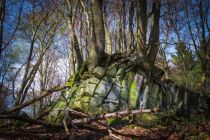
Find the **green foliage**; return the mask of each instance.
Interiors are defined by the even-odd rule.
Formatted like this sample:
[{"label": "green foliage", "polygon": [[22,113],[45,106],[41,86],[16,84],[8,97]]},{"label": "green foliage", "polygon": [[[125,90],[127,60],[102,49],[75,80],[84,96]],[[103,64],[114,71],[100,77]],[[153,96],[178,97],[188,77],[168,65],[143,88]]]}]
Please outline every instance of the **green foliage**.
[{"label": "green foliage", "polygon": [[193,62],[194,62],[193,54],[191,50],[188,48],[187,47],[184,43],[181,42],[181,43],[176,46],[176,51],[177,51],[175,55],[172,54],[172,59],[175,64],[181,69],[184,70],[188,70],[192,69],[192,68],[194,64]]},{"label": "green foliage", "polygon": [[176,54],[172,55],[172,61],[175,65],[178,73],[173,76],[172,79],[176,81],[177,83],[186,87],[190,89],[199,89],[201,85],[200,86],[201,80],[201,68],[198,61],[196,59],[196,55],[194,55],[192,51],[182,42],[176,46]]},{"label": "green foliage", "polygon": [[110,126],[119,125],[125,124],[129,122],[128,118],[126,117],[122,117],[124,118],[109,118],[107,119],[108,123]]}]

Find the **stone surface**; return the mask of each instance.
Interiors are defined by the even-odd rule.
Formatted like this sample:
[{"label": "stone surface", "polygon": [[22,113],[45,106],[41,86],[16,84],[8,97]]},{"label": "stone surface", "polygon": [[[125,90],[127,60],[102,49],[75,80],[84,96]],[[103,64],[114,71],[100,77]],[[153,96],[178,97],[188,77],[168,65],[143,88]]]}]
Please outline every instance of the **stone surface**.
[{"label": "stone surface", "polygon": [[95,77],[100,78],[102,78],[105,74],[105,68],[103,67],[98,67],[94,68],[94,69],[92,73]]},{"label": "stone surface", "polygon": [[121,88],[117,86],[113,86],[107,97],[108,100],[111,100],[116,101],[119,97],[121,90]]},{"label": "stone surface", "polygon": [[116,77],[117,82],[118,81],[122,81],[124,77],[125,73],[125,68],[127,67],[123,64],[124,65],[120,65],[120,67],[117,72]]},{"label": "stone surface", "polygon": [[97,94],[104,97],[107,95],[111,88],[111,84],[107,83],[105,83],[101,81],[97,87],[95,91],[96,96]]},{"label": "stone surface", "polygon": [[137,107],[137,101],[139,90],[138,91],[139,88],[137,86],[136,81],[133,81],[130,87],[129,94],[129,107],[134,109],[135,108]]},{"label": "stone surface", "polygon": [[84,96],[81,98],[81,102],[84,103],[90,103],[90,101],[91,97],[89,96]]},{"label": "stone surface", "polygon": [[108,104],[109,112],[114,112],[118,109],[118,105],[113,103],[110,103]]},{"label": "stone surface", "polygon": [[92,77],[92,74],[89,72],[84,72],[84,73],[81,78],[82,80],[86,80]]},{"label": "stone surface", "polygon": [[101,81],[97,78],[93,77],[89,79],[86,81],[89,83],[96,84],[97,84]]},{"label": "stone surface", "polygon": [[123,88],[122,83],[122,81],[117,81],[113,84],[115,85],[119,87],[119,88]]},{"label": "stone surface", "polygon": [[106,76],[104,76],[101,81],[105,84],[108,85],[110,85],[116,81],[115,78],[110,77]]},{"label": "stone surface", "polygon": [[100,107],[102,105],[104,98],[103,96],[99,96],[95,97],[91,97],[90,104],[91,107]]},{"label": "stone surface", "polygon": [[156,84],[152,84],[152,87],[149,88],[151,88],[150,91],[149,95],[150,93],[148,100],[147,107],[149,108],[153,108],[159,106],[160,102],[160,101],[157,100],[159,91],[159,86]]},{"label": "stone surface", "polygon": [[[64,108],[68,104],[70,108],[75,109],[79,109],[84,112],[91,115],[106,112],[112,112],[121,110],[132,109],[136,109],[136,107],[147,108],[160,107],[161,111],[178,110],[185,109],[194,111],[204,107],[206,103],[205,98],[198,93],[194,93],[176,85],[173,81],[162,81],[161,85],[154,82],[148,84],[145,77],[146,72],[145,72],[138,68],[133,71],[126,69],[126,65],[122,64],[118,66],[115,64],[111,64],[106,71],[104,67],[96,67],[91,74],[91,72],[85,72],[82,76],[82,80],[79,81],[79,86],[76,84],[74,82],[77,76],[75,75],[71,78],[68,83],[69,89],[59,100],[53,109]],[[54,119],[63,115],[61,112],[54,112],[50,114],[50,117]]]},{"label": "stone surface", "polygon": [[88,95],[94,96],[95,90],[97,85],[95,84],[93,84],[89,83],[88,86],[86,86],[85,90],[90,94]]},{"label": "stone surface", "polygon": [[112,65],[108,67],[106,72],[106,76],[111,77],[115,77],[117,72],[117,68],[118,69],[116,64],[112,64]]}]

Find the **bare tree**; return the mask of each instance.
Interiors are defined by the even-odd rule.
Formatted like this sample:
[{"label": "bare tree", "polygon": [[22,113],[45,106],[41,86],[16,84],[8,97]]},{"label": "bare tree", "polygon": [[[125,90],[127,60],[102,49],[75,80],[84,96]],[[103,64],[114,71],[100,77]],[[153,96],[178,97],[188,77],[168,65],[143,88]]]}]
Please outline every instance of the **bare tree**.
[{"label": "bare tree", "polygon": [[[28,21],[26,24],[29,24],[31,28],[27,29],[32,32],[30,40],[30,47],[29,54],[27,59],[23,78],[18,92],[16,101],[15,106],[18,106],[23,104],[26,98],[28,92],[32,84],[40,66],[44,56],[46,52],[50,47],[52,43],[59,24],[59,19],[49,20],[49,13],[52,7],[52,4],[47,11],[45,7],[41,7],[41,9],[37,14],[35,11],[35,3],[32,3],[32,13],[30,13]],[[35,44],[36,46],[40,46],[40,48],[36,49],[35,48]],[[36,57],[36,61],[34,62],[33,63],[34,57]],[[37,53],[34,52],[38,51],[37,52]]]},{"label": "bare tree", "polygon": [[67,1],[68,11],[68,18],[67,22],[68,24],[69,34],[71,45],[73,48],[74,49],[77,62],[77,68],[80,69],[83,63],[83,60],[82,55],[80,50],[79,45],[78,39],[75,33],[74,26],[74,21],[76,17],[74,15],[74,20],[72,17],[73,14],[76,15],[77,9],[77,7],[79,3],[77,2],[76,6],[75,11],[72,11],[72,8],[70,7],[75,6],[71,0],[65,0]]}]

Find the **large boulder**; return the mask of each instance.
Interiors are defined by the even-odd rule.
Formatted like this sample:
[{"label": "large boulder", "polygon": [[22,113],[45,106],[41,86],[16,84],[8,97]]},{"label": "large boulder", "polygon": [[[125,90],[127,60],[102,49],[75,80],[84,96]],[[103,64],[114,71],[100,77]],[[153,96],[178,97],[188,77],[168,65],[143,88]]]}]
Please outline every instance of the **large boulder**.
[{"label": "large boulder", "polygon": [[[167,111],[171,110],[176,111],[181,109],[194,110],[198,108],[204,107],[206,103],[205,97],[198,93],[194,93],[181,87],[176,85],[173,81],[162,81],[148,80],[147,73],[148,73],[137,67],[133,68],[124,64],[114,63],[108,66],[107,69],[104,67],[98,67],[94,68],[92,72],[87,71],[80,75],[80,79],[78,74],[73,75],[67,83],[69,90],[63,94],[55,106],[53,110],[65,108],[63,107],[67,106],[70,108],[79,110],[91,115],[107,112],[112,112],[122,110],[142,108],[142,109],[149,108],[159,107],[163,111]],[[51,111],[53,112],[49,115],[52,120],[57,120],[57,118],[65,114],[60,111]]]}]

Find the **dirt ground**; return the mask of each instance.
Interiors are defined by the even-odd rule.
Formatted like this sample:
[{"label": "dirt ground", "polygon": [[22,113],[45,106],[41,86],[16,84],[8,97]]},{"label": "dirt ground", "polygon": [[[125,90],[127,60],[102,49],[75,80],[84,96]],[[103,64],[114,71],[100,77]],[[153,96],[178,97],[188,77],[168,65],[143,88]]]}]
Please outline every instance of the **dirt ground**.
[{"label": "dirt ground", "polygon": [[99,123],[92,123],[84,125],[80,128],[81,127],[70,129],[70,134],[66,134],[63,128],[56,129],[54,128],[44,128],[38,125],[29,126],[22,128],[17,128],[5,127],[0,129],[0,140],[8,139],[12,139],[10,140],[16,139],[20,140],[35,139],[47,139],[58,140],[62,139],[75,140],[99,140],[97,139],[104,140],[136,140],[140,139],[145,140],[166,140],[164,139],[173,140],[210,140],[210,120],[200,123],[179,122],[169,126],[145,127],[135,124],[120,124],[113,126],[108,127],[100,125]]}]

